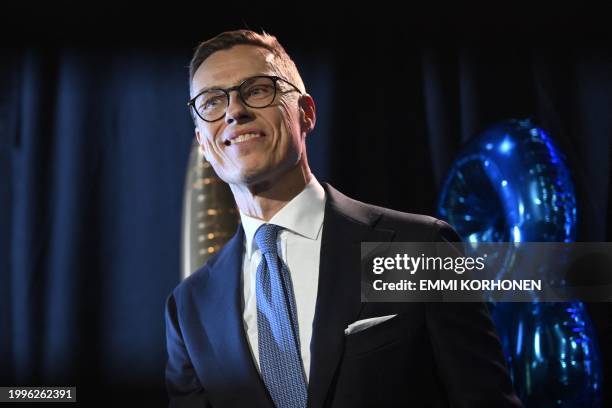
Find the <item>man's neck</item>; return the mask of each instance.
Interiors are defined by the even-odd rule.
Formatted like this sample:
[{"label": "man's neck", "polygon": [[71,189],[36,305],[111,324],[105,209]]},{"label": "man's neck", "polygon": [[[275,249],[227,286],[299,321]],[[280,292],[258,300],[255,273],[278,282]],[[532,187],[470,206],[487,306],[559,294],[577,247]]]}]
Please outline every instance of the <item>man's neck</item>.
[{"label": "man's neck", "polygon": [[253,186],[249,186],[230,184],[230,187],[237,205],[241,212],[251,217],[268,221],[286,205],[290,201],[302,191],[312,178],[312,174],[308,166],[299,165],[286,173],[273,183],[260,183]]}]

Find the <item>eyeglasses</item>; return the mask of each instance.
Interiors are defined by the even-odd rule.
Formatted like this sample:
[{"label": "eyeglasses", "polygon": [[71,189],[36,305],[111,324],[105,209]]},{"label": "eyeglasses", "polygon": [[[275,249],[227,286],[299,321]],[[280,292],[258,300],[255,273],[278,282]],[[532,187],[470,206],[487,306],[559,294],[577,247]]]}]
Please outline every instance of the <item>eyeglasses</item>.
[{"label": "eyeglasses", "polygon": [[275,76],[254,76],[247,79],[237,86],[225,89],[217,88],[206,90],[202,92],[190,100],[187,104],[194,110],[198,117],[207,122],[214,122],[219,120],[224,117],[230,102],[230,92],[237,90],[240,98],[243,103],[249,107],[254,108],[264,108],[271,105],[276,97],[279,81],[290,85],[293,89],[280,92],[284,93],[296,91],[303,94],[297,87],[281,77]]}]

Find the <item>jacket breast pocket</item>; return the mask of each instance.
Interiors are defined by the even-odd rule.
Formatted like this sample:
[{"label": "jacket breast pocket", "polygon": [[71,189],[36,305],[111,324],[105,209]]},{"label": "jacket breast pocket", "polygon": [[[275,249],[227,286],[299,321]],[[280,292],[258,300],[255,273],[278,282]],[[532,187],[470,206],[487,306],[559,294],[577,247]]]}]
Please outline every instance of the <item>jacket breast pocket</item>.
[{"label": "jacket breast pocket", "polygon": [[371,352],[390,346],[401,341],[409,336],[410,326],[408,316],[400,314],[392,318],[376,325],[355,333],[345,335],[345,357],[355,356]]}]

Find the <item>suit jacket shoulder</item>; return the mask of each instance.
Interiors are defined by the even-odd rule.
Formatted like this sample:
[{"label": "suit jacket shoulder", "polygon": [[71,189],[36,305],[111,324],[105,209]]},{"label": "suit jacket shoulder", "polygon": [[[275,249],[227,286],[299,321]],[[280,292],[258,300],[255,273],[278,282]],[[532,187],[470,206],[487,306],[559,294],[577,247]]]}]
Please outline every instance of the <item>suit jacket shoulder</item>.
[{"label": "suit jacket shoulder", "polygon": [[429,242],[442,241],[457,242],[461,241],[458,235],[449,224],[432,216],[404,212],[358,201],[343,194],[325,182],[324,187],[331,206],[337,209],[339,213],[363,224],[369,224],[378,229],[394,230],[394,241],[421,242]]}]

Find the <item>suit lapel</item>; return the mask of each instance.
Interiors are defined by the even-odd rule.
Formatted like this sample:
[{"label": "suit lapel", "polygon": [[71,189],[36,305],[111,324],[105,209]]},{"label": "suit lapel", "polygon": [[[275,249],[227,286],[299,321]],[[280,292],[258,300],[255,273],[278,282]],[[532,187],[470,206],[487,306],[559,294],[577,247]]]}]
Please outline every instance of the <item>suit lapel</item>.
[{"label": "suit lapel", "polygon": [[218,365],[223,371],[213,375],[225,377],[218,384],[227,384],[226,396],[232,405],[273,408],[273,404],[256,368],[247,341],[243,323],[242,310],[242,287],[241,283],[244,231],[241,224],[234,237],[227,243],[215,264],[210,267],[210,274],[204,294],[196,293],[193,300],[199,303],[198,308],[202,313],[202,324],[208,334]]},{"label": "suit lapel", "polygon": [[380,242],[392,240],[395,231],[374,228],[381,214],[373,209],[346,197],[327,184],[323,184],[326,191],[326,202],[321,250],[318,289],[311,345],[311,365],[308,395],[308,408],[323,407],[342,354],[344,346],[344,330],[348,324],[358,319],[362,306],[360,296],[361,278],[360,267],[360,245],[361,241]]},{"label": "suit lapel", "polygon": [[[360,242],[389,242],[393,237],[395,231],[374,228],[382,214],[369,207],[348,198],[324,182],[326,200],[323,233],[321,246],[319,278],[311,348],[311,365],[308,392],[308,408],[323,407],[344,349],[344,328],[357,319],[363,306],[360,300]],[[192,298],[201,314],[201,319],[221,371],[215,374],[219,379],[214,381],[218,384],[227,384],[226,399],[236,406],[243,406],[273,408],[273,403],[256,368],[247,341],[242,318],[242,287],[241,283],[244,231],[240,225],[236,233],[223,249],[214,265],[210,266],[209,276],[202,288],[196,285]]]}]

